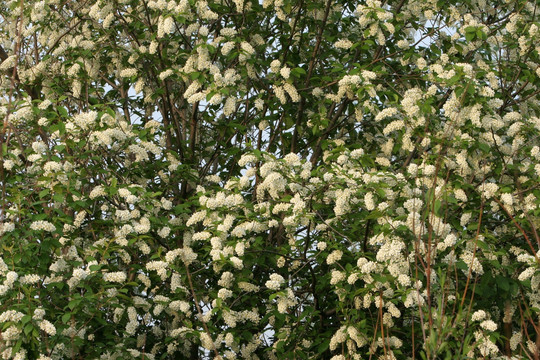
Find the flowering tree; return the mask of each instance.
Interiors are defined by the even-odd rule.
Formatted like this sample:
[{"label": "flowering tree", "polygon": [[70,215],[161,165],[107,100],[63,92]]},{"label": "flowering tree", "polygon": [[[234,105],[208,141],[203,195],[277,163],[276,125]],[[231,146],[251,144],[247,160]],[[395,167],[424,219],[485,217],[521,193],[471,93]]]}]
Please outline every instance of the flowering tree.
[{"label": "flowering tree", "polygon": [[2,359],[391,359],[540,358],[540,117],[539,6],[532,0],[409,0],[391,1],[269,0],[259,1],[169,0],[7,0],[0,3],[0,188],[0,352]]}]

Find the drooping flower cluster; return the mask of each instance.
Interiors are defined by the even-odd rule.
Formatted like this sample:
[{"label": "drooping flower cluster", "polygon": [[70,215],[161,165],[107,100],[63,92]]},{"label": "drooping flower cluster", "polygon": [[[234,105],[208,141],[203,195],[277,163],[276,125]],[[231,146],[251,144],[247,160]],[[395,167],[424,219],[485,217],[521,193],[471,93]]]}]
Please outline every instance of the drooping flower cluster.
[{"label": "drooping flower cluster", "polygon": [[457,358],[537,358],[540,299],[540,191],[540,89],[539,25],[534,2],[474,1],[445,3],[430,1],[291,2],[274,0],[260,2],[195,0],[58,2],[33,0],[22,2],[9,1],[0,6],[0,240],[0,356],[4,359],[132,359],[220,358],[263,359],[439,358],[450,354]]}]

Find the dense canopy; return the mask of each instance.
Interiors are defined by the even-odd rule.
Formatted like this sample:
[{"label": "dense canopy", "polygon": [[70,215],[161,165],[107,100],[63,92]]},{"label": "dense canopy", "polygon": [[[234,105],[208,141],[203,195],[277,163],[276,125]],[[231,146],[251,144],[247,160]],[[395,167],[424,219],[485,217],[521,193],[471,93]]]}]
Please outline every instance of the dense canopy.
[{"label": "dense canopy", "polygon": [[539,3],[525,0],[268,0],[260,1],[238,0],[6,0],[0,2],[0,354],[2,359],[437,359],[540,359],[540,40]]}]

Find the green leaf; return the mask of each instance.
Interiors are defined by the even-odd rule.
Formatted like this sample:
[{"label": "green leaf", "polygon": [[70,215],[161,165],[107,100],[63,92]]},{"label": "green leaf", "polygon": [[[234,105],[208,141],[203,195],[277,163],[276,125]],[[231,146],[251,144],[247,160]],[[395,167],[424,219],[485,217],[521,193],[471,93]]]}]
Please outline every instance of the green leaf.
[{"label": "green leaf", "polygon": [[482,142],[478,142],[478,146],[481,151],[485,153],[489,153],[491,150],[490,146],[487,144]]},{"label": "green leaf", "polygon": [[319,344],[317,348],[317,352],[319,355],[325,352],[329,347],[330,339],[328,339]]},{"label": "green leaf", "polygon": [[80,304],[81,300],[82,299],[75,299],[73,300],[72,300],[68,303],[68,307],[72,310]]},{"label": "green leaf", "polygon": [[70,319],[71,319],[72,314],[70,313],[65,313],[66,314],[62,315],[62,318],[61,319],[63,323],[67,324]]},{"label": "green leaf", "polygon": [[57,107],[57,110],[62,117],[68,117],[68,113],[67,109],[61,106]]},{"label": "green leaf", "polygon": [[442,203],[441,201],[437,199],[434,204],[434,212],[438,217],[441,213],[440,211],[441,209]]},{"label": "green leaf", "polygon": [[474,32],[466,32],[465,37],[468,42],[470,42],[474,40],[476,36],[476,33]]},{"label": "green leaf", "polygon": [[63,152],[65,150],[66,146],[67,145],[63,145],[64,144],[60,145],[56,145],[54,148],[55,150],[59,152]]},{"label": "green leaf", "polygon": [[27,335],[31,332],[32,332],[33,328],[34,327],[32,323],[28,323],[24,328],[24,334]]},{"label": "green leaf", "polygon": [[50,189],[47,188],[39,192],[39,194],[38,194],[40,199],[46,196],[50,193]]},{"label": "green leaf", "polygon": [[482,40],[486,40],[487,38],[487,34],[486,34],[480,29],[478,29],[475,34],[476,34],[477,37]]},{"label": "green leaf", "polygon": [[306,71],[302,68],[300,67],[296,67],[291,70],[291,74],[296,77],[298,78],[302,76],[300,75],[306,75]]},{"label": "green leaf", "polygon": [[498,287],[502,290],[506,292],[510,290],[510,283],[507,278],[500,275],[497,275],[495,279]]},{"label": "green leaf", "polygon": [[21,349],[23,341],[22,339],[19,339],[15,345],[12,349],[12,355],[14,355]]}]

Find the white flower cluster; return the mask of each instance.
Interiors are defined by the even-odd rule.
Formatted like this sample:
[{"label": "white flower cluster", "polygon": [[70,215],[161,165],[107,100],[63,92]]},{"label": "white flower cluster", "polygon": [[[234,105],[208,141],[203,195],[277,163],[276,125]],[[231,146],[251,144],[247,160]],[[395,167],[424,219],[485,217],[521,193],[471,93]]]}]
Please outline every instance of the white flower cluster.
[{"label": "white flower cluster", "polygon": [[279,290],[281,286],[285,283],[285,280],[281,275],[274,273],[270,275],[270,280],[266,281],[265,286],[270,289],[273,290]]},{"label": "white flower cluster", "polygon": [[126,272],[119,271],[121,272],[116,272],[104,273],[103,276],[104,281],[116,283],[123,283],[126,281],[127,277],[125,273]]},{"label": "white flower cluster", "polygon": [[55,232],[56,228],[53,224],[47,221],[43,220],[37,220],[39,221],[35,221],[30,224],[30,228],[33,230],[40,231]]},{"label": "white flower cluster", "polygon": [[56,335],[56,329],[55,327],[50,321],[46,320],[41,320],[40,324],[39,325],[41,330],[43,331],[50,336],[52,336]]},{"label": "white flower cluster", "polygon": [[0,323],[12,322],[16,323],[20,321],[24,315],[23,313],[16,311],[12,310],[8,310],[0,314]]},{"label": "white flower cluster", "polygon": [[334,46],[339,49],[350,49],[353,45],[353,44],[350,40],[346,39],[341,39],[334,43]]}]

